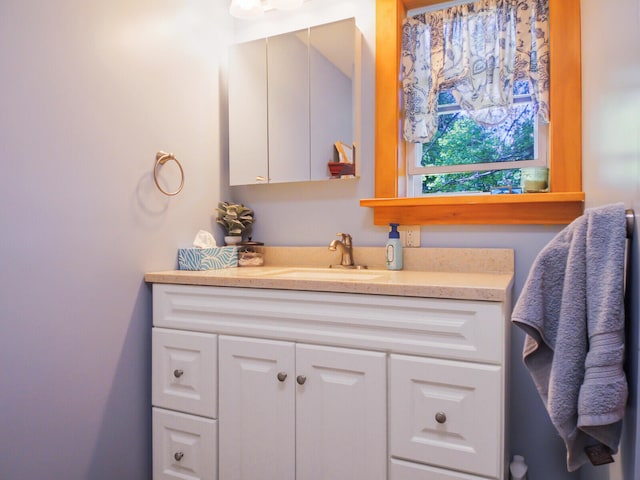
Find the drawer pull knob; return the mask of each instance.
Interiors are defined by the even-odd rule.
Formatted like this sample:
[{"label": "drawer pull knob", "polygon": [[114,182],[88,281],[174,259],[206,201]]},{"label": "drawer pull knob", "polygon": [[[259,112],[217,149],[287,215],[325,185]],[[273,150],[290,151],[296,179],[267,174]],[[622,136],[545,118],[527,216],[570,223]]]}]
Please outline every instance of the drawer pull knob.
[{"label": "drawer pull knob", "polygon": [[443,412],[437,412],[435,416],[436,423],[443,424],[446,422],[447,418],[445,413]]},{"label": "drawer pull knob", "polygon": [[179,451],[174,454],[174,458],[176,461],[180,461],[184,456],[184,453],[180,451]]},{"label": "drawer pull knob", "polygon": [[306,376],[302,375],[298,375],[296,379],[296,380],[299,385],[303,385],[306,381],[307,380]]},{"label": "drawer pull knob", "polygon": [[287,373],[283,372],[279,372],[277,375],[277,379],[281,382],[283,382],[285,381],[287,377]]},{"label": "drawer pull knob", "polygon": [[174,377],[176,378],[180,378],[184,373],[185,372],[181,369],[175,369],[173,372]]}]

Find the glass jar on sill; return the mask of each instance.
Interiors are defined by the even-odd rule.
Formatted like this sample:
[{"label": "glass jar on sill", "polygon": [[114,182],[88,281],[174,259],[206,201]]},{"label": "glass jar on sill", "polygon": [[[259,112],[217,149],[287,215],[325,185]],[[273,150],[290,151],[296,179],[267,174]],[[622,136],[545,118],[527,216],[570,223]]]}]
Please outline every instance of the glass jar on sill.
[{"label": "glass jar on sill", "polygon": [[521,185],[523,193],[545,193],[549,191],[549,169],[546,167],[528,167],[524,168],[521,168]]}]

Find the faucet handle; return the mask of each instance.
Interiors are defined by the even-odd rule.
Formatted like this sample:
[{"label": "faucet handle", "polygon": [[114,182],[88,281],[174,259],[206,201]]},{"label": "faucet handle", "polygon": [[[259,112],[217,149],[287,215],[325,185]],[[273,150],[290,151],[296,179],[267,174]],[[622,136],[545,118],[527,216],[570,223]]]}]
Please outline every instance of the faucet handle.
[{"label": "faucet handle", "polygon": [[348,233],[336,233],[336,237],[337,236],[341,237],[342,242],[346,245],[351,245],[352,241],[352,238],[350,234]]}]

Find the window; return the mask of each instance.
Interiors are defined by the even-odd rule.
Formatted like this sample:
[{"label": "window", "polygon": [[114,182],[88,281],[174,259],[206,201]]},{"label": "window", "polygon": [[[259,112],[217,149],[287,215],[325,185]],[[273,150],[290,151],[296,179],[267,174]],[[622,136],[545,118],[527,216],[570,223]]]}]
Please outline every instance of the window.
[{"label": "window", "polygon": [[580,0],[550,0],[550,24],[551,76],[550,99],[551,119],[549,130],[550,193],[511,195],[457,196],[442,196],[415,198],[407,197],[406,173],[404,158],[407,146],[400,138],[401,113],[398,95],[389,95],[389,92],[399,92],[400,26],[408,10],[439,2],[431,0],[377,0],[376,81],[375,198],[361,200],[360,205],[374,209],[374,224],[382,225],[394,222],[412,225],[436,223],[443,224],[463,223],[472,224],[523,224],[568,223],[583,213],[584,194],[581,190],[581,153]]},{"label": "window", "polygon": [[412,197],[437,194],[466,193],[478,194],[495,192],[506,193],[521,193],[520,182],[520,169],[524,167],[547,166],[547,152],[548,126],[543,122],[539,122],[532,103],[528,81],[517,81],[514,86],[514,102],[512,111],[503,121],[493,126],[477,123],[459,105],[449,89],[440,92],[438,100],[438,131],[428,143],[408,144],[406,155],[408,182],[408,196]]}]

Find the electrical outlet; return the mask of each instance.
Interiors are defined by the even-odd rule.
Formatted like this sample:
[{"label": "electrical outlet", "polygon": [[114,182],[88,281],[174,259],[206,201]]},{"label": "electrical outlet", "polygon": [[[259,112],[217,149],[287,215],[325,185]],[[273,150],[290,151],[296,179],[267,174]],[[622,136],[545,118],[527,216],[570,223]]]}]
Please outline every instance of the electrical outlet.
[{"label": "electrical outlet", "polygon": [[420,247],[421,242],[420,233],[420,226],[407,226],[407,247],[416,247],[416,248]]},{"label": "electrical outlet", "polygon": [[402,245],[408,248],[420,247],[420,226],[408,226],[400,225],[398,228]]}]

